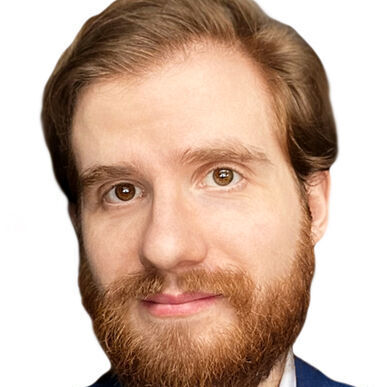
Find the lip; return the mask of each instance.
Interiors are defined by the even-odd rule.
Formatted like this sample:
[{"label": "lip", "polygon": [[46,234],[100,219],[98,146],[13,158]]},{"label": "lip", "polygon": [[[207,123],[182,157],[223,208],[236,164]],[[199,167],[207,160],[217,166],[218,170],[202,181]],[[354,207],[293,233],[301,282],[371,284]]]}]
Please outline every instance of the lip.
[{"label": "lip", "polygon": [[199,312],[204,309],[206,309],[215,303],[221,296],[221,295],[205,293],[183,293],[178,295],[164,294],[159,294],[153,295],[141,301],[142,306],[152,315],[156,317],[175,317],[192,315]]}]

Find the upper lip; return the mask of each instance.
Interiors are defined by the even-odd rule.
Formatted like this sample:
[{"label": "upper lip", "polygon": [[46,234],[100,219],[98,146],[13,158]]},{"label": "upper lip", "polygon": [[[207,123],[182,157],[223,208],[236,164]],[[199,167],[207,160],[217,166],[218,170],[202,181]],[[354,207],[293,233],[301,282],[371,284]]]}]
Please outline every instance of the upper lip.
[{"label": "upper lip", "polygon": [[181,304],[190,302],[210,297],[217,296],[216,294],[208,293],[184,293],[175,295],[169,294],[156,294],[145,298],[143,301],[156,303],[163,304]]}]

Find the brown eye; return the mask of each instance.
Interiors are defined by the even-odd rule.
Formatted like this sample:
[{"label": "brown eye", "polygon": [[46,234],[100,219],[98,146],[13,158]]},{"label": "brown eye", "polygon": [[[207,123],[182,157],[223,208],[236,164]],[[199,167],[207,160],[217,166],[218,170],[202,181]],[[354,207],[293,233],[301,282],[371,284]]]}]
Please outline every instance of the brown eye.
[{"label": "brown eye", "polygon": [[218,168],[213,171],[213,179],[215,183],[221,186],[225,186],[230,184],[233,181],[234,177],[234,172],[230,169],[222,168]]},{"label": "brown eye", "polygon": [[135,195],[136,191],[135,187],[131,184],[119,184],[119,185],[115,187],[115,194],[118,199],[122,201],[127,201],[132,199]]},{"label": "brown eye", "polygon": [[243,181],[243,177],[236,171],[232,168],[225,167],[221,167],[212,170],[205,176],[203,181],[201,184],[205,187],[212,189],[210,190],[216,189],[222,191],[230,191],[233,187],[237,188],[238,184]]},{"label": "brown eye", "polygon": [[135,185],[128,183],[122,183],[113,187],[107,194],[105,199],[107,202],[114,203],[127,202],[131,200],[137,196],[139,192],[139,190]]}]

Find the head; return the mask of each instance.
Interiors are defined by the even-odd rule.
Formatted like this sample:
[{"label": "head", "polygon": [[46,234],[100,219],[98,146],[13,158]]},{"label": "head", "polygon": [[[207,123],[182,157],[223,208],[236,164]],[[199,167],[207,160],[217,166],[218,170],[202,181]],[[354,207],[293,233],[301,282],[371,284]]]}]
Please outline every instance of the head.
[{"label": "head", "polygon": [[70,213],[80,242],[80,286],[84,304],[92,318],[96,333],[122,383],[130,385],[247,385],[265,380],[277,366],[295,340],[305,320],[314,265],[313,246],[321,237],[326,227],[329,184],[329,169],[337,154],[337,141],[324,70],[316,54],[291,28],[268,17],[254,2],[246,0],[207,0],[127,1],[115,2],[103,12],[86,23],[59,61],[45,88],[42,118],[44,130],[58,182],[69,200]]}]

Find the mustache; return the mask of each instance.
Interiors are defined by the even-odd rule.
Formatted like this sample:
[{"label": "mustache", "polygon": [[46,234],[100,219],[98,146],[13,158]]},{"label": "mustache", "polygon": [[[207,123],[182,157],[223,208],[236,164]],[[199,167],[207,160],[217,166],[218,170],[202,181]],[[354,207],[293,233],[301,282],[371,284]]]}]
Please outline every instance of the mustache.
[{"label": "mustache", "polygon": [[[178,288],[181,293],[192,292],[201,292],[221,295],[229,300],[231,304],[237,307],[243,306],[246,307],[251,304],[253,296],[256,292],[257,288],[247,273],[240,270],[221,270],[211,271],[203,269],[193,269],[174,275],[173,277]],[[155,269],[148,269],[141,273],[125,275],[111,284],[99,295],[107,304],[121,304],[133,301],[133,299],[143,299],[163,292],[168,285],[170,279],[166,275]]]}]

